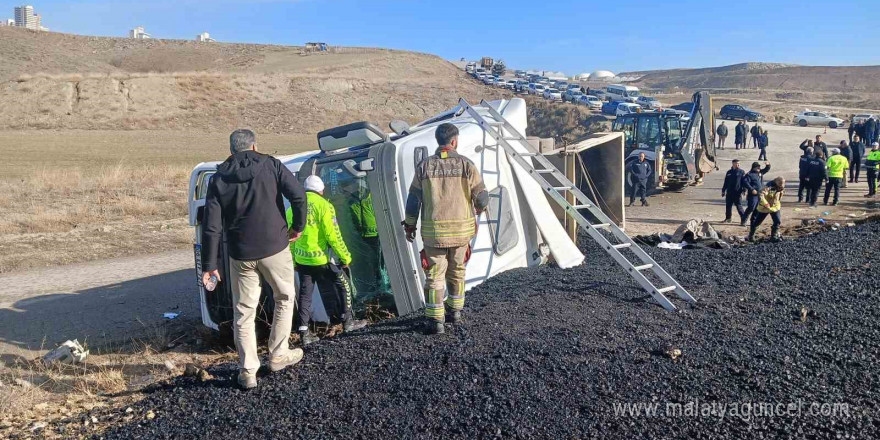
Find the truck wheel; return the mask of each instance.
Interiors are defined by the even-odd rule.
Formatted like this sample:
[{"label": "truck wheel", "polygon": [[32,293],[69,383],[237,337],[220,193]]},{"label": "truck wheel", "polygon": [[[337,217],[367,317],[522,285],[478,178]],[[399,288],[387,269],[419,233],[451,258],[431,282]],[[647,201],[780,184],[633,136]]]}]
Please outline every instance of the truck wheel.
[{"label": "truck wheel", "polygon": [[806,120],[804,119],[802,119],[798,121],[798,125],[802,127],[806,127],[808,124]]},{"label": "truck wheel", "polygon": [[833,129],[839,128],[838,127],[838,123],[836,121],[832,121],[829,123],[829,127]]}]

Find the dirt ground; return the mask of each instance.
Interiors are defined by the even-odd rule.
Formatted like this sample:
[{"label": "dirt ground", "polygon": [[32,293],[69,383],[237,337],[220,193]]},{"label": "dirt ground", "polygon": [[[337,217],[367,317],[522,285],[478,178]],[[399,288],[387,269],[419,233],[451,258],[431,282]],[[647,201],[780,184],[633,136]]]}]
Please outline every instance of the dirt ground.
[{"label": "dirt ground", "polygon": [[[787,180],[787,189],[783,199],[782,219],[784,228],[800,227],[802,220],[815,220],[822,218],[831,223],[845,224],[880,212],[880,203],[871,202],[862,197],[868,191],[863,169],[862,180],[841,190],[840,204],[835,207],[822,205],[821,192],[818,208],[810,208],[805,204],[797,204],[798,170],[798,160],[802,152],[798,147],[803,140],[821,134],[829,149],[848,137],[846,129],[826,130],[821,127],[802,127],[785,125],[761,124],[768,132],[770,143],[767,152],[771,168],[765,180],[781,176]],[[692,218],[700,218],[710,222],[725,235],[747,236],[748,229],[737,224],[724,224],[725,204],[721,194],[725,173],[730,168],[732,159],[739,159],[742,168],[748,169],[758,156],[759,149],[734,150],[732,142],[734,136],[730,135],[725,150],[718,150],[717,170],[708,175],[701,186],[690,187],[680,193],[674,192],[658,193],[649,198],[650,207],[627,207],[627,232],[631,235],[651,234],[657,232],[673,233],[682,222]],[[724,121],[732,134],[735,121]],[[769,223],[761,227],[769,234]]]}]

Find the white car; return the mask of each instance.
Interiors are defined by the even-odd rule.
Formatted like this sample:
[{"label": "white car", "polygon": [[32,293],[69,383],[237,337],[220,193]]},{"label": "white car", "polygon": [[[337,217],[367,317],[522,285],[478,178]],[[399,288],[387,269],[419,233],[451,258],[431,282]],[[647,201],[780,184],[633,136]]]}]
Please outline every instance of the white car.
[{"label": "white car", "polygon": [[524,94],[528,94],[530,89],[532,86],[532,84],[524,80],[520,80],[515,84],[514,91],[516,92]]},{"label": "white car", "polygon": [[517,80],[511,79],[506,81],[506,88],[510,89],[511,90],[515,90],[516,84],[517,84]]},{"label": "white car", "polygon": [[662,108],[662,104],[656,98],[644,96],[640,96],[636,99],[636,103],[640,105],[642,108],[650,110],[653,109],[658,109]]},{"label": "white car", "polygon": [[546,88],[543,93],[543,97],[544,99],[553,100],[560,100],[561,102],[562,96],[561,92],[558,89],[554,88]]},{"label": "white car", "polygon": [[590,110],[600,110],[602,106],[603,100],[593,95],[582,95],[579,100],[574,103],[581,105],[587,106]]},{"label": "white car", "polygon": [[634,113],[638,113],[642,110],[640,105],[633,103],[625,102],[619,104],[616,110],[616,116],[623,116]]},{"label": "white car", "polygon": [[562,94],[563,98],[563,101],[574,103],[578,101],[583,94],[579,89],[569,89]]},{"label": "white car", "polygon": [[872,118],[877,119],[877,116],[872,114],[858,114],[853,116],[852,120],[852,124],[863,123],[869,119]]},{"label": "white car", "polygon": [[530,85],[529,94],[534,95],[539,95],[543,96],[544,91],[546,90],[546,86],[544,84],[538,83],[536,84],[532,84]]},{"label": "white car", "polygon": [[794,119],[797,124],[802,127],[805,127],[809,125],[818,125],[827,126],[831,128],[837,128],[844,125],[844,120],[840,118],[834,117],[824,112],[812,111],[805,111],[796,115]]}]

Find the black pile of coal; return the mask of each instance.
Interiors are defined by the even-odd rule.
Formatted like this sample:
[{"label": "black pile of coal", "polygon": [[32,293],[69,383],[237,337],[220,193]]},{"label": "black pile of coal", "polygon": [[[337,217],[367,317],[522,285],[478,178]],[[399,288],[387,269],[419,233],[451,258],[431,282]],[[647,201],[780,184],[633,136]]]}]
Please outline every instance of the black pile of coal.
[{"label": "black pile of coal", "polygon": [[417,331],[418,317],[403,317],[309,347],[304,362],[290,370],[261,377],[258,390],[242,392],[233,387],[234,364],[209,369],[216,380],[205,382],[183,377],[154,392],[136,406],[136,420],[107,433],[108,438],[260,438],[672,438],[880,438],[880,297],[880,224],[874,223],[775,244],[768,243],[728,250],[650,251],[700,302],[670,313],[653,304],[610,259],[590,242],[581,243],[588,256],[584,267],[566,270],[549,267],[510,271],[483,284],[469,293],[464,324],[449,327],[445,336],[424,336]]}]

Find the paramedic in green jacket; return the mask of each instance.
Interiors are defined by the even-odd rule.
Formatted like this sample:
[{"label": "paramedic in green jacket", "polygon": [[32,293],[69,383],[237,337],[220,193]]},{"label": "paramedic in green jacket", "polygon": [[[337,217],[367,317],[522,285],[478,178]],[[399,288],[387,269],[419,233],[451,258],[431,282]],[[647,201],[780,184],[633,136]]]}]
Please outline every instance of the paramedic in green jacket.
[{"label": "paramedic in green jacket", "polygon": [[[343,271],[351,262],[351,257],[338,226],[334,206],[323,197],[325,186],[320,177],[312,175],[306,178],[304,185],[306,191],[308,210],[306,226],[300,238],[291,246],[300,285],[298,294],[299,310],[299,332],[303,346],[319,339],[309,332],[308,325],[311,314],[314,286],[317,285],[331,323],[344,322],[344,331],[348,332],[362,328],[366,325],[366,321],[354,320],[351,308],[351,286]],[[334,263],[327,254],[331,249],[338,258],[341,267]]]}]

